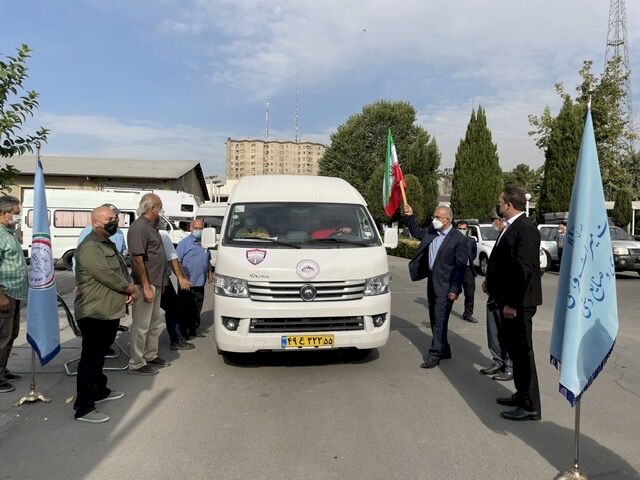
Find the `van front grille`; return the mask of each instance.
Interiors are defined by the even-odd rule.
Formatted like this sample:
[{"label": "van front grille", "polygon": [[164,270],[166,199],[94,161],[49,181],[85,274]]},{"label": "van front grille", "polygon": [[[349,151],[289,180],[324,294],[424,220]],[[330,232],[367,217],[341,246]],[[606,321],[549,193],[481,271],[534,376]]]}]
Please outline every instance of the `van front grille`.
[{"label": "van front grille", "polygon": [[339,301],[356,300],[363,297],[365,284],[363,280],[354,280],[350,281],[320,282],[304,282],[300,281],[292,282],[248,282],[249,297],[254,301],[271,302],[304,302],[300,291],[305,287],[313,287],[316,293],[313,299],[307,301],[317,302],[320,301]]},{"label": "van front grille", "polygon": [[345,317],[315,317],[293,318],[252,318],[250,321],[250,332],[257,333],[299,332],[351,331],[364,330],[364,320],[362,316],[349,316]]}]

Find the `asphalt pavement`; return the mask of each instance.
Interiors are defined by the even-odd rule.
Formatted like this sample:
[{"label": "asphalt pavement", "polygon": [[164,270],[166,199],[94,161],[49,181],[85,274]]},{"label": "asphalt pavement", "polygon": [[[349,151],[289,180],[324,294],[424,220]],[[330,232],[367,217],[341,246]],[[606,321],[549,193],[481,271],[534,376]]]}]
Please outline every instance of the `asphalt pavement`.
[{"label": "asphalt pavement", "polygon": [[[544,416],[541,422],[514,423],[501,419],[495,397],[511,394],[513,384],[496,382],[477,373],[490,362],[486,341],[483,295],[478,277],[476,297],[476,325],[461,320],[462,302],[455,304],[449,332],[453,358],[428,371],[418,368],[430,342],[423,284],[409,281],[406,260],[389,257],[393,277],[392,330],[388,344],[364,359],[343,351],[264,353],[229,359],[216,354],[212,336],[194,339],[197,349],[180,352],[169,351],[166,333],[161,338],[161,355],[174,363],[154,377],[140,377],[121,372],[109,372],[110,388],[125,392],[125,398],[100,405],[112,421],[98,425],[75,422],[69,400],[75,392],[75,378],[64,375],[63,362],[80,355],[80,343],[61,316],[62,351],[49,365],[37,368],[37,386],[52,402],[12,406],[29,388],[30,349],[26,343],[24,322],[8,366],[25,377],[15,383],[16,392],[0,395],[0,479],[9,479],[323,479],[551,479],[573,463],[574,411],[558,392],[558,373],[549,363],[548,348],[558,276],[550,272],[543,276],[544,303],[534,319],[534,340]],[[640,275],[624,274],[617,279],[620,326],[616,347],[606,367],[582,400],[581,466],[590,479],[640,479]],[[72,304],[73,280],[67,272],[58,272],[58,288]],[[211,333],[212,301],[210,290],[205,301],[203,324]],[[109,361],[110,365],[125,365],[124,358]],[[127,333],[118,340],[128,346]]]}]

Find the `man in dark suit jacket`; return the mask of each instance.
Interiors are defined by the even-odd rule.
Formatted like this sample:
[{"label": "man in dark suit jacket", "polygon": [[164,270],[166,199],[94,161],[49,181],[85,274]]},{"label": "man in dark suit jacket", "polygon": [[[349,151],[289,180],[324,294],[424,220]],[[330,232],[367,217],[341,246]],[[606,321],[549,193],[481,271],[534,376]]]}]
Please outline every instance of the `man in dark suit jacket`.
[{"label": "man in dark suit jacket", "polygon": [[469,256],[467,244],[463,235],[452,226],[452,210],[447,207],[436,207],[431,225],[425,229],[418,226],[411,207],[407,203],[404,210],[406,222],[412,236],[421,240],[417,253],[409,264],[411,278],[415,281],[427,278],[427,296],[432,335],[432,342],[426,360],[421,364],[421,368],[433,368],[439,364],[440,359],[451,359],[451,351],[447,336],[448,321],[453,303],[459,296],[466,266]]},{"label": "man in dark suit jacket", "polygon": [[475,238],[468,235],[469,225],[467,221],[461,220],[457,224],[457,228],[463,235],[468,244],[469,254],[469,260],[466,267],[462,285],[464,293],[464,308],[463,319],[472,323],[478,323],[478,320],[473,317],[475,292],[475,281],[476,273],[473,264],[477,254],[477,242]]},{"label": "man in dark suit jacket", "polygon": [[540,398],[532,340],[532,320],[538,305],[542,305],[541,278],[539,261],[540,235],[534,223],[523,213],[526,203],[524,190],[516,187],[508,187],[500,194],[497,212],[505,221],[505,228],[494,246],[489,260],[486,283],[489,296],[496,302],[501,318],[501,325],[504,331],[507,349],[513,363],[513,376],[516,392],[512,397],[498,398],[497,402],[502,405],[517,407],[513,410],[500,413],[502,417],[511,420],[540,420],[541,416]]}]

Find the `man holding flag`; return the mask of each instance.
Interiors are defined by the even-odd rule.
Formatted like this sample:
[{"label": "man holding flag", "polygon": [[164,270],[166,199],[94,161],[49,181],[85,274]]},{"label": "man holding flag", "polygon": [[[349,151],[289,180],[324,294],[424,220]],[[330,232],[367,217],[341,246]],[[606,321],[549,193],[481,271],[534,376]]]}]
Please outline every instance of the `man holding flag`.
[{"label": "man holding flag", "polygon": [[18,199],[12,196],[4,195],[0,197],[0,393],[7,393],[16,389],[8,380],[19,380],[19,376],[10,373],[7,368],[7,363],[13,344],[19,333],[20,317],[20,303],[27,298],[28,285],[27,274],[27,265],[20,244],[15,235],[16,227],[20,220],[20,203]]}]

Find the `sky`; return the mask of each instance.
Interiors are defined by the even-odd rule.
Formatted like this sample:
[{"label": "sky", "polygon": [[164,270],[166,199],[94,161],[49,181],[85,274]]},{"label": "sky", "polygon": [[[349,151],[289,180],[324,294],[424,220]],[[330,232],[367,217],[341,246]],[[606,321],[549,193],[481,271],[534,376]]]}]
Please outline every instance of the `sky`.
[{"label": "sky", "polygon": [[[556,114],[561,104],[553,85],[560,82],[573,94],[584,59],[593,60],[593,73],[602,72],[607,40],[609,5],[607,0],[540,0],[524,2],[511,0],[228,0],[0,0],[4,28],[0,29],[0,57],[11,56],[22,42],[33,48],[26,88],[40,92],[40,107],[25,129],[43,126],[51,130],[43,155],[58,155],[201,161],[205,174],[224,177],[226,138],[265,138],[265,107],[268,101],[270,139],[294,139],[295,130],[296,84],[298,88],[299,139],[330,144],[330,135],[352,115],[361,112],[364,105],[381,99],[407,101],[417,110],[417,122],[435,137],[442,155],[441,168],[452,167],[472,109],[483,105],[504,171],[522,162],[538,168],[545,158],[529,135],[528,114],[540,115],[547,105]],[[640,1],[625,2],[631,71],[640,65]],[[640,79],[632,73],[631,82],[633,98],[638,99]]]}]

